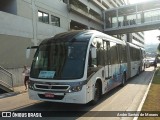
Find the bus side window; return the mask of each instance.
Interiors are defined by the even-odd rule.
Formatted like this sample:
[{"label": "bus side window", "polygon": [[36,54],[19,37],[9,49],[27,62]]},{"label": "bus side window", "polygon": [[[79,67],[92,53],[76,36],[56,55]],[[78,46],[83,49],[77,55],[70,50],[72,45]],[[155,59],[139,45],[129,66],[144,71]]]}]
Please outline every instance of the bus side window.
[{"label": "bus side window", "polygon": [[92,60],[92,65],[90,65],[95,67],[96,65],[96,67],[99,66],[104,66],[104,55],[103,44],[103,40],[101,38],[95,37],[93,40],[91,47],[95,47],[97,51],[97,58],[93,59]]},{"label": "bus side window", "polygon": [[103,40],[100,38],[95,38],[97,39],[96,43],[97,41],[96,45],[97,51],[97,66],[102,67],[100,66],[104,66],[105,61],[104,60],[104,56],[105,52],[104,51]]},{"label": "bus side window", "polygon": [[120,44],[118,44],[118,48],[119,60],[120,63],[124,63],[128,60],[126,60],[127,56],[126,55],[126,51],[125,46],[124,46]]},{"label": "bus side window", "polygon": [[123,53],[122,58],[124,63],[127,62],[127,51],[125,50],[127,50],[126,46],[122,46],[122,55]]},{"label": "bus side window", "polygon": [[87,77],[89,77],[92,73],[96,71],[97,65],[97,58],[92,58],[91,55],[91,47],[93,47],[92,45],[90,48],[88,59],[88,66]]},{"label": "bus side window", "polygon": [[92,58],[91,55],[91,48],[89,52],[89,56],[88,63],[89,67],[97,67],[97,58]]},{"label": "bus side window", "polygon": [[110,42],[110,51],[109,49],[110,53],[110,56],[111,64],[117,64],[118,62],[118,58],[117,47],[116,43],[112,42]]},{"label": "bus side window", "polygon": [[92,65],[92,60],[91,53],[91,49],[89,52],[88,65],[88,67],[91,67]]},{"label": "bus side window", "polygon": [[104,54],[105,62],[104,60],[105,64],[105,65],[109,65],[110,63],[109,50],[110,47],[109,42],[104,41],[103,43],[104,45]]}]

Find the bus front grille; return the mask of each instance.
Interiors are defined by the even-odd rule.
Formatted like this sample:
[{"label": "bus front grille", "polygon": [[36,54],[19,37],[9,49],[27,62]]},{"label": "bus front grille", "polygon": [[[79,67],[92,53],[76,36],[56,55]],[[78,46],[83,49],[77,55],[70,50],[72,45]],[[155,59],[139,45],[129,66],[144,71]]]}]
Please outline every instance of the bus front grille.
[{"label": "bus front grille", "polygon": [[55,91],[59,91],[63,92],[67,91],[70,87],[69,85],[56,85],[42,84],[35,84],[34,87],[35,89],[42,90],[46,90]]}]

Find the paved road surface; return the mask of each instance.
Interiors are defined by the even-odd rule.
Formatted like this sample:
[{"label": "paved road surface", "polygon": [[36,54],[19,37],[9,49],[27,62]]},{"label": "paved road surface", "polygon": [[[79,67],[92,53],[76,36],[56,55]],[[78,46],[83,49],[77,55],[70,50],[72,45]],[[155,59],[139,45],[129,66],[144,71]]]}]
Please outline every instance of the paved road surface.
[{"label": "paved road surface", "polygon": [[[127,84],[122,88],[123,87],[118,87],[115,89],[104,95],[98,104],[94,106],[85,105],[67,104],[57,103],[43,102],[31,100],[28,99],[28,95],[29,94],[25,93],[19,95],[8,98],[0,99],[0,111],[16,111],[14,110],[23,111],[66,111],[70,110],[71,111],[75,111],[74,113],[70,113],[68,114],[73,114],[80,113],[77,111],[86,111],[81,113],[77,116],[71,117],[60,117],[54,118],[56,120],[62,119],[61,120],[66,119],[70,120],[74,119],[83,120],[96,120],[100,119],[102,120],[106,120],[106,119],[105,115],[100,117],[100,118],[95,116],[99,116],[102,112],[94,112],[91,114],[88,113],[91,113],[88,111],[135,111],[137,110],[142,99],[145,93],[152,76],[154,72],[152,67],[150,67],[144,72],[138,76],[133,78],[127,82]],[[134,118],[132,117],[107,117],[107,120],[132,120]],[[88,115],[89,114],[89,118],[84,116]],[[32,120],[31,117],[30,120]],[[54,119],[50,118],[48,119]],[[42,118],[45,119],[47,118]]]}]

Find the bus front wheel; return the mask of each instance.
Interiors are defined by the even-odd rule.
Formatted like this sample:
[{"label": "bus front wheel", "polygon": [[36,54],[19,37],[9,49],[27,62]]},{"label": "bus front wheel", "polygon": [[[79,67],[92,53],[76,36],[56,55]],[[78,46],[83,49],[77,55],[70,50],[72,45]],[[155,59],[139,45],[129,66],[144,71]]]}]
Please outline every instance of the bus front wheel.
[{"label": "bus front wheel", "polygon": [[92,101],[91,102],[92,105],[98,104],[97,103],[99,100],[101,96],[101,83],[98,81],[97,81],[94,88],[94,97]]}]

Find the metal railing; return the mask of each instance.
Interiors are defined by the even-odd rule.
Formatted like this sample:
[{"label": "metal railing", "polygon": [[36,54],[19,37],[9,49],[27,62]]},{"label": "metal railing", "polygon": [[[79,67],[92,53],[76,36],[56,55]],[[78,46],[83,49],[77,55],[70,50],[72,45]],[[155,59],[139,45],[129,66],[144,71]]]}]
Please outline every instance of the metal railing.
[{"label": "metal railing", "polygon": [[88,13],[88,9],[86,5],[84,4],[79,0],[69,0],[69,3],[82,10],[87,13]]},{"label": "metal railing", "polygon": [[6,87],[11,90],[15,90],[13,88],[13,81],[14,77],[13,74],[8,71],[2,67],[0,65],[0,85],[2,85]]}]

